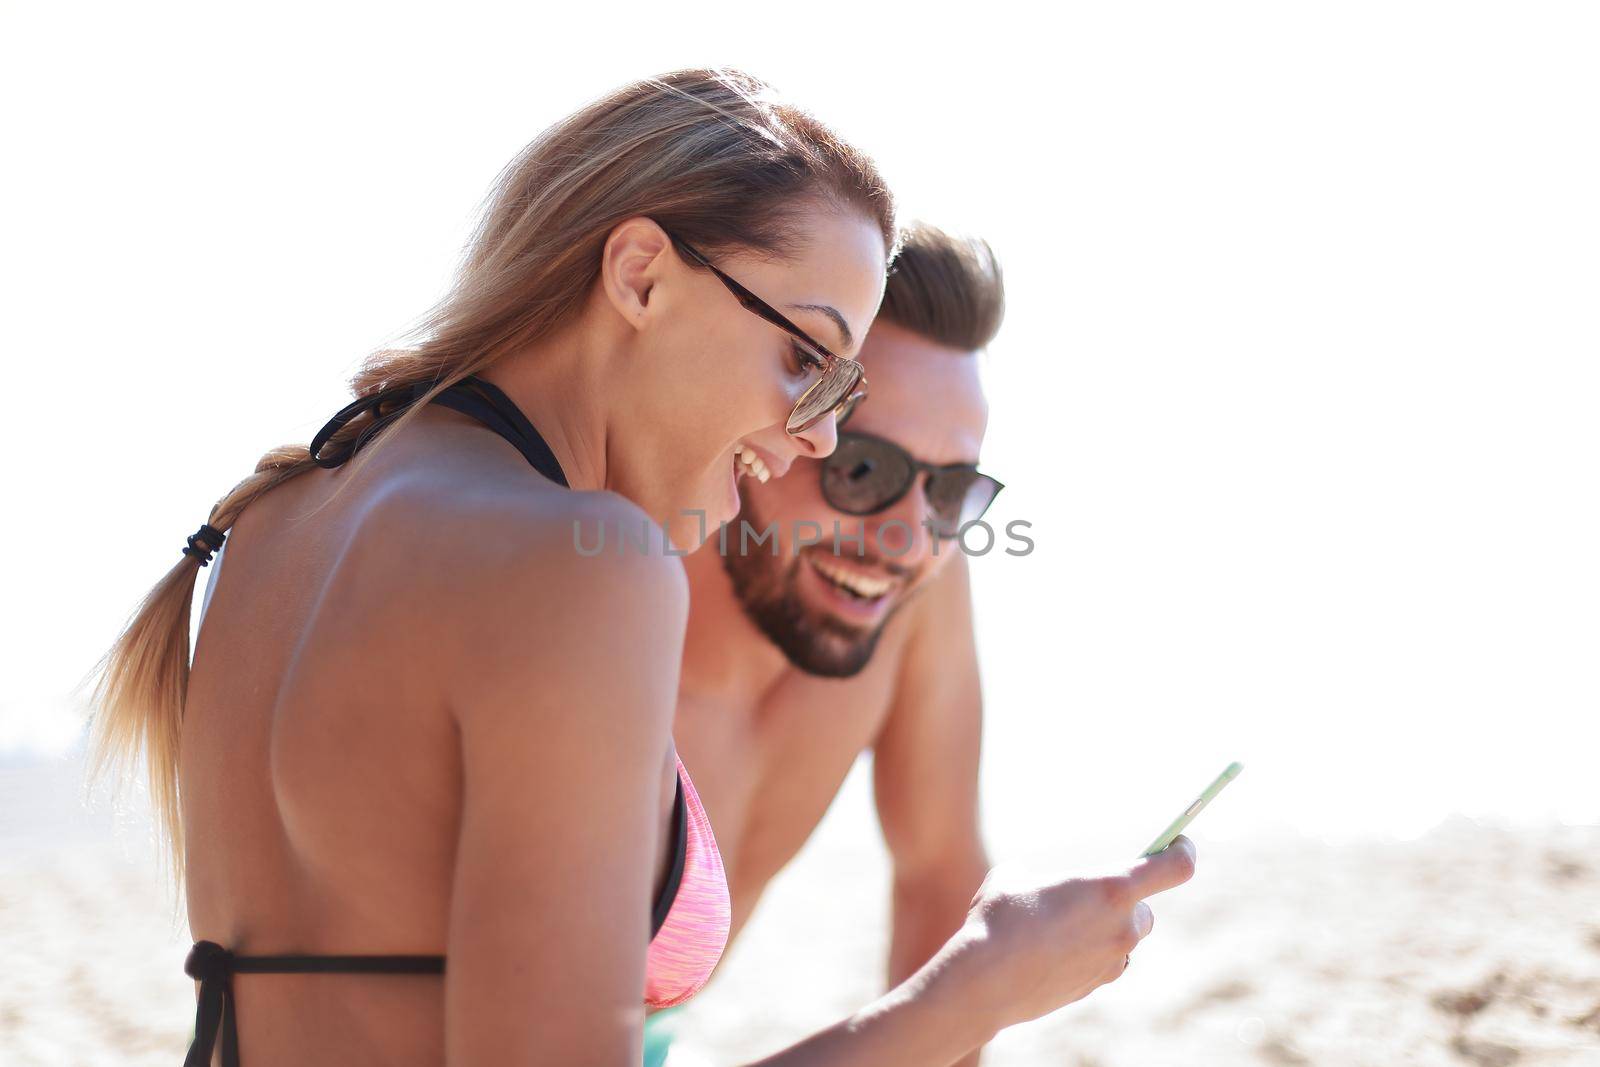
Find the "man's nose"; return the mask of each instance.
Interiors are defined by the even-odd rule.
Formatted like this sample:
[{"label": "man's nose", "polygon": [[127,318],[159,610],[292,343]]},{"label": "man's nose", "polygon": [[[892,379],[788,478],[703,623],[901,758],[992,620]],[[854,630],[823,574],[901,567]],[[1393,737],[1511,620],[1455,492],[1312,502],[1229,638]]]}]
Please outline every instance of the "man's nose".
[{"label": "man's nose", "polygon": [[933,536],[927,524],[931,516],[924,488],[927,475],[919,471],[913,484],[903,497],[889,508],[873,516],[868,528],[869,547],[889,563],[913,571],[919,568],[933,551]]}]

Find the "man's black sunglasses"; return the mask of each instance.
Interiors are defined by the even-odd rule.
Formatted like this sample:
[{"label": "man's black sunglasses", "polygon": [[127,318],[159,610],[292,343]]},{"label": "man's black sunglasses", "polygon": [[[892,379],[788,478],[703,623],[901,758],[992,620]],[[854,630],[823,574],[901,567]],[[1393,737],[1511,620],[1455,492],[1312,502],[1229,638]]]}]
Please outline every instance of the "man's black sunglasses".
[{"label": "man's black sunglasses", "polygon": [[928,475],[925,490],[929,511],[928,526],[938,538],[954,538],[968,524],[981,518],[1004,485],[972,464],[937,466],[919,461],[894,442],[868,434],[841,430],[835,452],[821,461],[821,487],[824,498],[836,510],[853,515],[872,515],[893,506],[909,492],[919,475]]}]

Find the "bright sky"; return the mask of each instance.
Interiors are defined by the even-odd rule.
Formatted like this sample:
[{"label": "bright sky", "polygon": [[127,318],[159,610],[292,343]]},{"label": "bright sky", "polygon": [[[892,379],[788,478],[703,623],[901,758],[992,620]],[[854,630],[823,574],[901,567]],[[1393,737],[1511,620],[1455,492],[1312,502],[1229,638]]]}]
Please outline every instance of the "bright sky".
[{"label": "bright sky", "polygon": [[218,499],[269,446],[306,439],[345,399],[343,383],[362,355],[398,333],[439,295],[493,175],[541,127],[616,84],[673,67],[727,63],[761,74],[879,157],[910,213],[989,237],[1008,269],[1010,316],[988,366],[994,423],[985,462],[1009,485],[993,517],[1032,521],[1038,552],[977,562],[987,698],[987,815],[996,839],[1095,825],[1144,841],[1230,758],[1248,767],[1206,822],[1220,836],[1285,825],[1314,833],[1418,832],[1453,810],[1509,819],[1599,820],[1600,546],[1600,251],[1600,21],[1590,4],[1352,3],[1313,6],[1259,3],[880,8],[866,4],[627,6],[366,7],[3,6],[0,53],[6,167],[0,173],[0,283],[13,396],[0,430],[8,459],[0,755],[61,747],[76,729],[65,696]]}]

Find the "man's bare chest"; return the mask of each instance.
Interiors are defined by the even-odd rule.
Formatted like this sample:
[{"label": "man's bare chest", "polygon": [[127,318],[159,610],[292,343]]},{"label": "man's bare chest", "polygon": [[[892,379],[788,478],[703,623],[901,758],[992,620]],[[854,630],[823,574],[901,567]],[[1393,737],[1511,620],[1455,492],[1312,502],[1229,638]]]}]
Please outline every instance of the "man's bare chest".
[{"label": "man's bare chest", "polygon": [[709,815],[727,869],[737,912],[752,904],[768,880],[800,849],[827,809],[858,755],[873,743],[888,714],[892,700],[894,671],[890,655],[879,655],[865,671],[850,680],[823,679],[794,673],[785,677],[760,700],[741,701],[719,693],[686,691],[681,694],[674,727],[675,742]]}]

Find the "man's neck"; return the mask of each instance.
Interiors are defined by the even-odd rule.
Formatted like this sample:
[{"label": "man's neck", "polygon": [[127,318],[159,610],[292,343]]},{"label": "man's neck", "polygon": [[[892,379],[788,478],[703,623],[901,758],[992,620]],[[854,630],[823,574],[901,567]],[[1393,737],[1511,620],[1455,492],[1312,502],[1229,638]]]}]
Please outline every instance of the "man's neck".
[{"label": "man's neck", "polygon": [[718,552],[718,541],[714,535],[702,548],[684,559],[690,590],[690,612],[680,679],[680,695],[716,694],[719,703],[754,709],[772,688],[794,669],[785,656],[745,614]]}]

